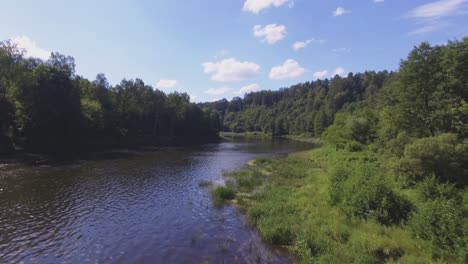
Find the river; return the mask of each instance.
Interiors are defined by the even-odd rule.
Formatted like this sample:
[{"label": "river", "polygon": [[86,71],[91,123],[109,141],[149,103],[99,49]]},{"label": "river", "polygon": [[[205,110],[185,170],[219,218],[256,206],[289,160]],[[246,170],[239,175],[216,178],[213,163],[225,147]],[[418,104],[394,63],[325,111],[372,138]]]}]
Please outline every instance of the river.
[{"label": "river", "polygon": [[201,181],[223,182],[223,172],[241,168],[246,162],[259,156],[284,155],[290,152],[311,147],[304,143],[281,140],[257,140],[237,139],[213,144],[163,148],[151,151],[124,151],[110,157],[36,166],[16,162],[0,164],[0,263],[204,263],[287,263],[292,262],[284,251],[269,247],[262,242],[256,231],[247,224],[245,217],[232,206],[217,208],[213,206],[209,190],[200,186]]}]

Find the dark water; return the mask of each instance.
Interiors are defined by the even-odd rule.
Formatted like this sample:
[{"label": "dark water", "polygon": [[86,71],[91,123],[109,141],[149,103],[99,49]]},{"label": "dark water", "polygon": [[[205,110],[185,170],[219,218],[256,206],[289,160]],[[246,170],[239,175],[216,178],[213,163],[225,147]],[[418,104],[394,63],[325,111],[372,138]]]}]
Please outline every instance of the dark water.
[{"label": "dark water", "polygon": [[125,157],[90,161],[78,161],[66,164],[35,167],[15,164],[0,164],[0,263],[201,263],[205,261],[212,263],[286,263],[291,262],[286,255],[263,244],[255,231],[247,225],[243,216],[234,208],[229,206],[219,209],[213,207],[209,191],[198,185],[203,179],[223,183],[222,172],[238,169],[249,160],[259,156],[278,155],[309,147],[303,143],[295,143],[284,141],[236,141],[216,144],[163,149],[150,152],[131,152]]}]

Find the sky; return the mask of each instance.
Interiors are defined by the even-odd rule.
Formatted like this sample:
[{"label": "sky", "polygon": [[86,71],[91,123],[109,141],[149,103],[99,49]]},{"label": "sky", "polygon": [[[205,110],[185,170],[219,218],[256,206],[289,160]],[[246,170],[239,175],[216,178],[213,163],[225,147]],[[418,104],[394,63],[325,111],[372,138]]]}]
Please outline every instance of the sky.
[{"label": "sky", "polygon": [[268,89],[274,90],[302,82],[369,70],[397,70],[401,59],[405,58],[413,47],[425,41],[435,44],[441,44],[468,36],[468,0],[190,0],[40,0],[0,0],[0,40],[10,40],[26,51],[26,56],[47,59],[52,51],[75,57],[77,74],[93,80],[98,73],[104,73],[112,85],[118,84],[122,79],[141,78],[145,83],[166,92],[176,91],[187,92],[194,102],[211,101],[243,95],[247,92]]}]

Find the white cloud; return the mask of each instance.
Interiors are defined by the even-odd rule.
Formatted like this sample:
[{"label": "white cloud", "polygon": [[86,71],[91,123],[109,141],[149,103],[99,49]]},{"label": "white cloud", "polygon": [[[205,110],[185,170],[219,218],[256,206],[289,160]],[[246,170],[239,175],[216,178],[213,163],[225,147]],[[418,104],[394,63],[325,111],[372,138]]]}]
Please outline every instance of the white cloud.
[{"label": "white cloud", "polygon": [[328,76],[328,72],[327,70],[323,70],[323,71],[316,72],[313,74],[314,78],[319,79],[323,79],[327,77]]},{"label": "white cloud", "polygon": [[305,68],[301,67],[298,62],[295,61],[291,59],[289,59],[285,61],[283,65],[277,66],[272,68],[269,75],[269,78],[275,80],[280,80],[293,78],[297,77],[301,75],[306,71]]},{"label": "white cloud", "polygon": [[334,12],[333,10],[333,16],[341,16],[351,12],[351,11],[346,9],[342,7],[338,7]]},{"label": "white cloud", "polygon": [[385,1],[383,0],[374,0],[374,3],[382,3]]},{"label": "white cloud", "polygon": [[262,10],[268,8],[272,6],[277,7],[279,7],[287,3],[289,3],[289,7],[291,7],[295,4],[293,0],[246,0],[244,3],[243,10],[249,12],[251,12],[257,14]]},{"label": "white cloud", "polygon": [[333,12],[333,16],[341,16],[351,12],[350,10],[346,10],[345,8],[339,7],[334,11]]},{"label": "white cloud", "polygon": [[294,43],[293,45],[293,49],[296,50],[296,51],[306,47],[311,43],[311,40],[308,40],[304,41],[299,41]]},{"label": "white cloud", "polygon": [[241,87],[239,91],[235,92],[236,94],[241,95],[260,90],[260,86],[256,83],[255,83]]},{"label": "white cloud", "polygon": [[434,2],[422,5],[415,8],[409,12],[408,16],[414,18],[437,18],[445,16],[449,16],[453,15],[460,9],[461,5],[468,0],[440,0]]},{"label": "white cloud", "polygon": [[216,62],[206,62],[202,64],[204,69],[204,73],[211,75],[211,80],[224,82],[231,81],[236,81],[248,79],[257,76],[260,70],[260,66],[255,63],[246,61],[242,62],[238,61],[234,58],[231,58]]},{"label": "white cloud", "polygon": [[232,88],[228,87],[222,87],[218,88],[211,88],[205,91],[205,93],[214,96],[219,96],[227,93],[233,90]]},{"label": "white cloud", "polygon": [[417,28],[409,32],[408,35],[414,35],[427,34],[432,32],[439,31],[451,25],[451,23],[446,19],[447,17],[461,15],[466,14],[466,11],[463,11],[463,4],[467,2],[468,0],[439,0],[427,4],[421,5],[411,10],[407,13],[406,18],[412,18]]},{"label": "white cloud", "polygon": [[293,44],[293,46],[292,46],[295,51],[297,51],[308,46],[309,44],[314,43],[319,43],[321,44],[325,42],[325,40],[319,39],[308,39],[310,40],[302,41],[298,41]]},{"label": "white cloud", "polygon": [[285,25],[270,24],[263,27],[260,25],[255,25],[253,29],[253,33],[255,37],[260,38],[262,42],[266,42],[270,45],[274,44],[279,41],[285,38],[286,34],[287,34]]},{"label": "white cloud", "polygon": [[430,22],[426,24],[424,24],[416,29],[408,33],[409,36],[415,35],[419,35],[426,34],[433,32],[438,31],[449,26],[450,26],[450,24],[446,22],[442,21],[436,21],[434,22]]},{"label": "white cloud", "polygon": [[178,84],[177,80],[171,80],[161,79],[161,81],[160,79],[156,85],[156,88],[161,89],[168,89],[173,88]]},{"label": "white cloud", "polygon": [[19,36],[12,39],[11,38],[11,42],[16,44],[20,49],[24,49],[25,50],[25,54],[27,57],[31,57],[38,58],[45,60],[49,59],[51,52],[41,48],[37,46],[36,42],[32,40],[27,36],[23,35],[24,36]]},{"label": "white cloud", "polygon": [[344,76],[344,75],[346,72],[344,68],[343,67],[339,67],[337,68],[336,68],[334,72],[332,77],[336,76],[334,75]]}]

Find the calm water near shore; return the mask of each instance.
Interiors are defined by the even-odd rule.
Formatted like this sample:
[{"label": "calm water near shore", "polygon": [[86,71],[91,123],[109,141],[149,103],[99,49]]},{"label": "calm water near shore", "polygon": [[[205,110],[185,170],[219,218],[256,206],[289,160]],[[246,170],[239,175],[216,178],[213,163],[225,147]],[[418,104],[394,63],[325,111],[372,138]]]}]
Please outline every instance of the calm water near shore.
[{"label": "calm water near shore", "polygon": [[0,263],[115,263],[201,263],[205,261],[212,263],[291,263],[287,255],[262,243],[256,231],[248,226],[243,215],[230,205],[220,209],[213,207],[208,189],[199,186],[201,181],[223,182],[223,172],[241,168],[246,162],[259,156],[284,155],[290,152],[310,148],[306,143],[281,140],[256,140],[236,139],[232,141],[213,144],[167,148],[154,151],[137,152],[131,151],[106,159],[77,161],[52,165],[32,166],[16,163],[0,163]]}]

